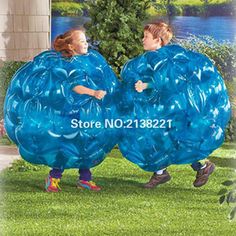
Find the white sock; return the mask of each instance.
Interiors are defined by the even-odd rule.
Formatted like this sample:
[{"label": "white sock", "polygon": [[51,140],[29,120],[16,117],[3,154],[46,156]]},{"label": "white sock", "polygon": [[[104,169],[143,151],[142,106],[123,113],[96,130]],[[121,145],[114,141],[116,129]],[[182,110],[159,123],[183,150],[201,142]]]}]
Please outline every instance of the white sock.
[{"label": "white sock", "polygon": [[203,169],[208,165],[205,164],[200,168]]},{"label": "white sock", "polygon": [[166,169],[161,169],[163,170],[159,170],[155,172],[157,175],[162,175],[163,173]]}]

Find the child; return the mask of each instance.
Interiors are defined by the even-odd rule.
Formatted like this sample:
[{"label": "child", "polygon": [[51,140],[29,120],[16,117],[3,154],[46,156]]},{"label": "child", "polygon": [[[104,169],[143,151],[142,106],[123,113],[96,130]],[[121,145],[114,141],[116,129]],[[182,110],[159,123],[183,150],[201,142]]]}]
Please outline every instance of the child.
[{"label": "child", "polygon": [[[149,24],[144,27],[143,47],[145,51],[155,51],[168,44],[173,37],[173,33],[171,27],[163,22],[162,21],[158,22]],[[206,184],[208,180],[209,176],[215,169],[215,165],[208,160],[203,166],[200,162],[196,162],[191,165],[192,169],[197,172],[195,182],[192,184],[196,187],[200,187]],[[169,174],[166,169],[160,169],[156,170],[148,182],[144,186],[144,188],[153,188],[158,185],[168,182],[172,178]],[[140,152],[140,150],[135,150],[138,154],[132,154],[133,150],[127,151],[124,147],[123,149],[126,157],[132,161],[132,158],[137,159],[136,163],[142,167],[142,161],[145,155],[145,154]],[[147,83],[139,79],[134,85],[135,89],[138,93],[142,93],[145,90],[151,90],[154,86],[153,82]],[[143,65],[143,61],[147,59],[137,59],[138,63],[140,60],[140,64],[132,64],[134,62],[130,62],[128,68],[138,68],[134,70],[139,70],[143,77],[145,77],[143,70],[142,72]],[[125,71],[123,75],[127,77],[132,75],[126,65],[124,68]],[[155,156],[155,153],[151,154],[150,153],[150,157]],[[146,75],[147,78],[150,75],[146,74]],[[144,57],[142,58],[148,58],[148,56]],[[163,138],[163,139],[165,143],[165,138]],[[140,143],[139,146],[143,146]],[[125,140],[123,146],[125,145]],[[149,153],[151,151],[146,151]],[[151,163],[150,161],[147,163]],[[138,75],[134,76],[137,77]],[[122,152],[122,146],[121,149]]]},{"label": "child", "polygon": [[4,125],[8,136],[18,146],[19,152],[23,159],[33,164],[39,164],[46,165],[53,168],[50,172],[46,182],[45,189],[49,192],[58,192],[60,189],[59,184],[62,174],[65,169],[75,168],[79,169],[80,177],[77,184],[79,188],[99,191],[101,188],[91,181],[92,177],[89,169],[99,164],[104,160],[106,153],[110,152],[117,142],[117,137],[115,129],[105,127],[105,119],[112,118],[116,113],[116,94],[118,91],[119,83],[113,71],[104,58],[96,50],[88,50],[88,44],[86,39],[84,30],[71,30],[57,37],[54,43],[54,50],[49,50],[41,53],[18,70],[13,77],[9,86],[4,103]]},{"label": "child", "polygon": [[[62,53],[62,55],[68,58],[72,57],[76,55],[82,55],[88,53],[88,45],[85,34],[84,30],[71,30],[57,37],[54,42],[54,49],[57,51]],[[79,169],[80,176],[77,184],[78,188],[83,189],[88,189],[94,191],[99,191],[102,189],[92,181],[92,175],[90,169]],[[60,190],[59,183],[62,176],[63,170],[53,168],[50,172],[48,177],[46,180],[45,189],[49,192],[56,192]],[[73,88],[73,91],[79,94],[86,94],[100,100],[103,99],[106,94],[106,92],[102,90],[94,90],[87,87],[80,85],[78,85]]]}]

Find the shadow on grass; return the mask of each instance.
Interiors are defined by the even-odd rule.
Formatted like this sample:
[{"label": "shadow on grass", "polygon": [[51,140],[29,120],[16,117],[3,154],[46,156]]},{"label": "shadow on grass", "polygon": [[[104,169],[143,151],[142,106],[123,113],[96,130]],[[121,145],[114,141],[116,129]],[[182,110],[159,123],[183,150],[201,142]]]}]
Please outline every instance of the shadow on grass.
[{"label": "shadow on grass", "polygon": [[44,191],[44,184],[43,180],[34,181],[24,180],[8,180],[3,182],[3,188],[4,192],[16,192],[20,193],[29,192],[39,192]]},{"label": "shadow on grass", "polygon": [[[153,193],[151,192],[160,193],[167,193],[179,192],[177,193],[190,192],[191,192],[197,189],[195,188],[190,185],[189,187],[185,187],[183,186],[184,182],[183,178],[183,183],[179,183],[181,184],[174,182],[177,180],[172,180],[168,183],[162,184],[152,189],[145,189],[143,186],[144,182],[143,181],[141,182],[133,180],[118,178],[113,178],[99,177],[100,176],[96,177],[96,181],[100,184],[104,186],[108,192],[113,192],[117,193],[118,192],[122,194],[124,193],[128,193],[130,194],[140,192],[142,193],[145,192]],[[201,189],[204,191],[209,194],[209,189]]]},{"label": "shadow on grass", "polygon": [[[140,196],[163,195],[163,194],[167,197],[171,197],[174,195],[181,195],[181,199],[184,200],[183,195],[189,196],[189,194],[195,194],[214,195],[216,194],[214,190],[207,188],[196,189],[190,185],[189,187],[185,187],[181,184],[178,184],[174,181],[161,185],[153,189],[143,189],[143,182],[141,182],[134,180],[118,178],[109,178],[97,176],[95,180],[97,184],[102,187],[102,191],[98,193],[95,193],[92,191],[76,189],[76,178],[71,179],[69,177],[62,179],[60,185],[62,189],[62,194],[70,194],[71,196],[75,196],[81,194],[88,196],[94,197],[94,194],[98,194],[104,196],[133,196],[131,195]],[[36,194],[45,192],[43,179],[31,179],[31,181],[27,179],[9,179],[5,181],[4,185],[4,192],[9,193],[32,193]],[[48,193],[49,195],[55,193]],[[183,182],[184,185],[184,179]]]},{"label": "shadow on grass", "polygon": [[212,156],[208,157],[208,159],[218,166],[221,167],[234,168],[235,170],[236,166],[236,159],[234,158],[223,158],[215,156]]}]

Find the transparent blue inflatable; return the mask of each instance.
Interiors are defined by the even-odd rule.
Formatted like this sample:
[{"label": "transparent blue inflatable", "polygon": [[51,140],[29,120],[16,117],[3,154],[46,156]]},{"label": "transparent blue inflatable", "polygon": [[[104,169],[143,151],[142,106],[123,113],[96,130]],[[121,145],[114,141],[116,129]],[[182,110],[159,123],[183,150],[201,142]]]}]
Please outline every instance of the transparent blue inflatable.
[{"label": "transparent blue inflatable", "polygon": [[[122,71],[121,76],[123,80],[122,89],[122,103],[120,111],[124,124],[124,128],[122,134],[122,138],[119,142],[119,147],[122,153],[127,159],[148,171],[156,171],[172,164],[190,164],[205,158],[213,151],[221,145],[224,139],[224,130],[230,118],[230,105],[227,91],[222,78],[208,58],[201,54],[187,50],[177,45],[169,45],[162,48],[156,51],[147,52],[127,62]],[[140,94],[134,89],[134,85],[139,80],[149,83],[151,88],[145,90]]]},{"label": "transparent blue inflatable", "polygon": [[[104,129],[104,119],[113,117],[116,113],[116,94],[118,86],[118,81],[115,75],[103,57],[97,51],[91,50],[85,55],[80,55],[69,58],[62,57],[60,53],[53,51],[46,51],[35,57],[33,61],[26,64],[14,75],[6,96],[4,107],[4,120],[7,133],[12,140],[18,145],[21,156],[27,161],[36,164],[44,164],[51,167],[64,169],[69,168],[89,168],[97,165],[104,159],[106,154],[112,149],[117,142],[116,138],[117,136],[114,129]],[[102,100],[86,95],[82,95],[75,93],[72,89],[77,85],[82,85],[95,90],[104,90],[108,93]]]}]

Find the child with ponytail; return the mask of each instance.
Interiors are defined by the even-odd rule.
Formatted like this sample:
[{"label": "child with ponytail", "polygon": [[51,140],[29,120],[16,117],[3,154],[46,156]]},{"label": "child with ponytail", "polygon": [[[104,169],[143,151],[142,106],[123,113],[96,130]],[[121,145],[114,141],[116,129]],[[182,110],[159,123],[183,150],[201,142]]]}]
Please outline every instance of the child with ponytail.
[{"label": "child with ponytail", "polygon": [[[84,55],[88,53],[88,44],[86,38],[84,29],[78,30],[72,30],[68,31],[61,35],[56,38],[54,42],[54,49],[62,54],[63,57],[67,58],[71,58],[77,55]],[[83,189],[88,189],[94,191],[99,191],[101,188],[95,184],[92,180],[92,175],[90,169],[79,169],[79,174],[80,176],[77,185],[78,188]],[[59,183],[63,173],[63,169],[53,168],[49,173],[49,175],[46,180],[46,184],[45,187],[46,191],[51,192],[57,192],[60,190]],[[78,84],[72,88],[75,93],[88,95],[95,98],[99,100],[103,99],[107,92],[103,90],[95,90],[85,86]]]}]

